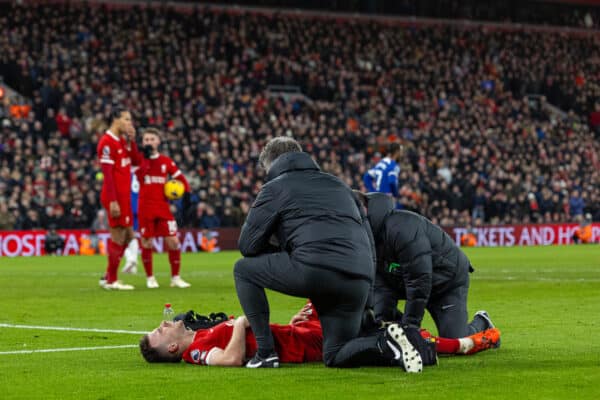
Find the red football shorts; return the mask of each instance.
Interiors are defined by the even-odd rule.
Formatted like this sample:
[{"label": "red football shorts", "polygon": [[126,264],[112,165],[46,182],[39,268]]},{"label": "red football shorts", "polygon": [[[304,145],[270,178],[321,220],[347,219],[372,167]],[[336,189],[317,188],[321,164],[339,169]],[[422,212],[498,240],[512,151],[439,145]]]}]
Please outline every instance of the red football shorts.
[{"label": "red football shorts", "polygon": [[107,216],[109,225],[111,228],[118,227],[132,227],[133,223],[133,217],[132,210],[130,202],[124,203],[119,202],[120,212],[120,216],[116,218],[111,217],[109,204],[104,202],[101,203],[106,211]]},{"label": "red football shorts", "polygon": [[139,224],[141,237],[146,238],[175,236],[178,230],[177,223],[175,219],[154,218],[139,218]]}]

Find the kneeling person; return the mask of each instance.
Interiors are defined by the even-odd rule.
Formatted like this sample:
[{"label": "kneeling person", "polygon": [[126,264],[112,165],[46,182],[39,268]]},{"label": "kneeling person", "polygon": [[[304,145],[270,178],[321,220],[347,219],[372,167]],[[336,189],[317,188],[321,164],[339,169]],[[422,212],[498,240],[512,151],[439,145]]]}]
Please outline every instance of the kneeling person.
[{"label": "kneeling person", "polygon": [[[394,210],[394,203],[390,197],[379,193],[364,194],[355,192],[367,209],[367,214],[376,244],[377,264],[376,278],[373,290],[373,308],[377,319],[388,321],[399,321],[409,336],[418,338],[417,331],[420,327],[425,310],[429,311],[437,327],[440,336],[450,338],[465,337],[494,327],[486,311],[478,311],[471,322],[467,324],[467,298],[469,287],[469,274],[473,269],[468,258],[443,230],[424,217],[412,212],[401,210]],[[406,299],[404,313],[397,312],[397,304],[399,299]]]}]

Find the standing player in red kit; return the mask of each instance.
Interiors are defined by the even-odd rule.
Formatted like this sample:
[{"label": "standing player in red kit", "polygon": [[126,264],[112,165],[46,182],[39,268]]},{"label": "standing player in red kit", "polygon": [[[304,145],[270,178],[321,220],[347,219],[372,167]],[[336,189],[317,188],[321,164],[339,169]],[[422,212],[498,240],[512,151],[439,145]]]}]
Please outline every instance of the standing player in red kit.
[{"label": "standing player in red kit", "polygon": [[147,275],[147,288],[158,288],[159,285],[153,274],[152,245],[151,238],[156,237],[163,237],[168,251],[168,256],[171,268],[171,287],[186,288],[192,286],[179,277],[181,253],[180,244],[177,235],[177,223],[170,210],[170,205],[164,193],[164,186],[169,176],[182,182],[185,188],[185,193],[189,192],[189,185],[185,177],[178,168],[172,159],[159,153],[158,149],[161,143],[159,130],[154,128],[146,128],[143,132],[142,138],[144,159],[136,173],[140,185],[138,213],[142,248],[142,262]]},{"label": "standing player in red kit", "polygon": [[135,131],[133,127],[131,113],[122,107],[114,107],[111,113],[110,127],[100,139],[97,148],[97,154],[104,178],[101,194],[101,204],[106,210],[108,218],[110,237],[107,244],[108,265],[105,276],[100,280],[100,286],[108,290],[134,290],[133,286],[120,282],[117,278],[118,267],[127,244],[134,238],[132,226],[133,220],[131,205],[131,165],[138,165],[141,159],[135,140]]}]

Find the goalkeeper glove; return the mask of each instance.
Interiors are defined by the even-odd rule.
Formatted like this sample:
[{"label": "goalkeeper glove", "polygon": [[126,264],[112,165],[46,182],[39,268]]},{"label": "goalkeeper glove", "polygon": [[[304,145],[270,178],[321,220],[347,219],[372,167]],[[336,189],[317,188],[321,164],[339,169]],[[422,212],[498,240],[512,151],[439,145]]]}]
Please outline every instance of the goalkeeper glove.
[{"label": "goalkeeper glove", "polygon": [[144,158],[149,159],[152,154],[153,150],[153,149],[151,145],[146,145],[144,146],[143,147],[143,152]]}]

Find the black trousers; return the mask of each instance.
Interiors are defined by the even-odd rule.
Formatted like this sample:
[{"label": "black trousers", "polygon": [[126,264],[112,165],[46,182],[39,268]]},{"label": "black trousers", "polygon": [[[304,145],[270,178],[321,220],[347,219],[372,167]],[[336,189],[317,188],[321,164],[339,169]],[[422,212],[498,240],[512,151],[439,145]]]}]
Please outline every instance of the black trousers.
[{"label": "black trousers", "polygon": [[[478,317],[474,319],[468,324],[467,302],[470,283],[469,269],[470,265],[469,261],[466,257],[462,257],[459,262],[455,279],[446,290],[431,295],[426,307],[436,325],[440,337],[451,338],[458,338],[468,336],[486,329],[486,323]],[[374,307],[376,316],[385,320],[398,320],[397,304],[400,299],[405,298],[400,292],[383,280],[384,279],[377,275],[373,295]]]},{"label": "black trousers", "polygon": [[269,306],[265,293],[266,288],[297,297],[310,298],[319,315],[323,332],[323,353],[324,361],[327,366],[339,366],[378,365],[382,363],[375,336],[371,338],[357,338],[360,332],[362,316],[370,289],[370,282],[366,279],[362,279],[331,270],[306,266],[294,261],[285,251],[240,259],[235,265],[234,274],[237,293],[243,310],[249,321],[257,341],[259,353],[274,349],[273,339],[269,326]]}]

